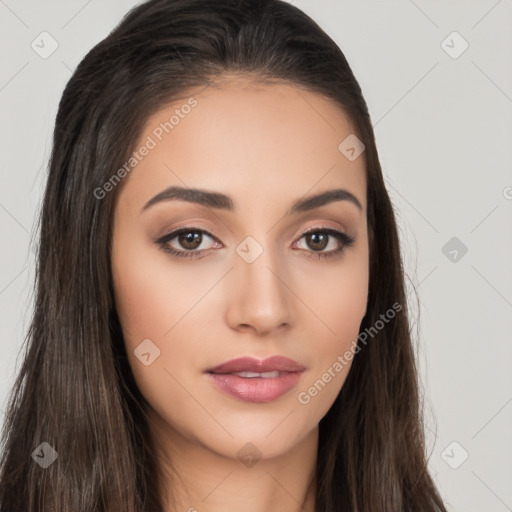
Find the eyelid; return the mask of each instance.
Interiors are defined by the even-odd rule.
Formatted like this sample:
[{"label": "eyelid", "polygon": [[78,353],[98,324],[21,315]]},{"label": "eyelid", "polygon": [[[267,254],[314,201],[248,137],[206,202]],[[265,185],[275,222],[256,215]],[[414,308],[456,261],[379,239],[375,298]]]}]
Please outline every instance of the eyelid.
[{"label": "eyelid", "polygon": [[294,236],[294,240],[296,241],[305,235],[311,232],[322,231],[331,231],[339,233],[348,237],[350,237],[348,230],[338,224],[333,225],[333,222],[322,222],[318,221],[320,222],[315,222],[297,232]]},{"label": "eyelid", "polygon": [[[219,239],[208,230],[204,228],[197,226],[186,225],[184,226],[179,226],[167,231],[161,236],[156,237],[154,240],[155,243],[159,243],[164,242],[166,243],[175,238],[179,235],[184,232],[198,232],[209,237],[217,243],[224,245]],[[201,252],[199,251],[186,251],[189,252]]]}]

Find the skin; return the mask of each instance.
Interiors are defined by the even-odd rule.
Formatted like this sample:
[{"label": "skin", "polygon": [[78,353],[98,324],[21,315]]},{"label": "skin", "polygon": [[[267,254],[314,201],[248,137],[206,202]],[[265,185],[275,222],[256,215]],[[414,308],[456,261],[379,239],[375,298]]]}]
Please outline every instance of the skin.
[{"label": "skin", "polygon": [[[337,105],[324,97],[287,84],[257,85],[248,77],[232,76],[213,86],[189,92],[199,102],[126,177],[117,192],[113,230],[112,263],[115,297],[131,367],[139,388],[149,404],[150,429],[164,476],[159,486],[167,510],[210,512],[241,509],[246,512],[283,511],[314,510],[315,486],[307,487],[313,478],[318,450],[318,424],[336,399],[351,366],[350,361],[306,406],[298,401],[299,392],[306,391],[352,346],[366,311],[369,271],[364,154],[351,162],[338,149],[338,144],[354,131],[349,119]],[[307,367],[296,387],[271,403],[252,403],[228,396],[213,386],[203,371],[235,357],[250,356],[262,359],[272,355],[286,355]],[[163,201],[140,212],[149,200],[171,185],[216,191],[230,196],[235,209],[231,212],[178,200]],[[198,258],[175,257],[163,251],[154,241],[182,226],[205,230],[214,237],[203,236]],[[351,192],[363,206],[361,210],[348,200],[339,200],[307,212],[286,216],[286,212],[297,199],[340,187]],[[356,240],[340,254],[320,260],[317,253],[335,250],[341,243],[331,236],[326,247],[303,235],[308,228],[332,228],[352,235]],[[161,122],[187,101],[187,97],[160,110],[146,121],[137,149]],[[253,263],[247,263],[235,250],[250,235],[264,250]],[[146,367],[133,352],[147,338],[160,350],[160,355]],[[249,468],[236,455],[249,442],[262,454],[258,462]],[[177,237],[166,244],[186,252]],[[173,476],[172,466],[181,478]]]}]

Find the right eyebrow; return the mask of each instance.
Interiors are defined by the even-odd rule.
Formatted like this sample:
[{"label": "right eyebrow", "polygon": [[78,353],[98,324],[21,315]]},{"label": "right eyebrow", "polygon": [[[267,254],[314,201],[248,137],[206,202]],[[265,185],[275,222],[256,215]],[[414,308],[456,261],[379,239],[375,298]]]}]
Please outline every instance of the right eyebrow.
[{"label": "right eyebrow", "polygon": [[162,202],[172,200],[182,200],[210,207],[232,211],[234,207],[232,199],[225,195],[220,193],[198,189],[178,187],[179,186],[171,186],[161,192],[148,201],[141,210],[141,213],[153,205]]}]

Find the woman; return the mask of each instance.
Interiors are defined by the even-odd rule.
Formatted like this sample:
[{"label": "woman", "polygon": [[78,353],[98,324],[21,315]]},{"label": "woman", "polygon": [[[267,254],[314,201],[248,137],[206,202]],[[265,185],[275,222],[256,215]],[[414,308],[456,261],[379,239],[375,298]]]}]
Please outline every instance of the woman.
[{"label": "woman", "polygon": [[151,0],[132,10],[115,30],[83,59],[66,87],[58,111],[49,173],[41,218],[36,301],[24,363],[15,384],[4,424],[0,508],[7,511],[217,511],[242,507],[247,511],[446,511],[427,469],[416,369],[411,341],[397,230],[392,207],[384,185],[369,114],[359,86],[340,49],[308,16],[280,0]]}]

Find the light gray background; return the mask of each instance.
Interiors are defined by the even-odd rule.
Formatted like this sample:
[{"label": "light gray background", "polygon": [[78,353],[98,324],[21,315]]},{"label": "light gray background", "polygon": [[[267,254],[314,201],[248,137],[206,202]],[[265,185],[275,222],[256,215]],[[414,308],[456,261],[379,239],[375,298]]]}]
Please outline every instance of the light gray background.
[{"label": "light gray background", "polygon": [[[411,302],[415,314],[413,284],[420,294],[420,329],[418,357],[426,400],[426,425],[431,469],[450,510],[468,512],[512,512],[512,338],[512,1],[342,0],[293,0],[295,4],[310,15],[339,43],[362,87],[371,112],[386,181],[398,215]],[[31,316],[34,255],[31,251],[35,223],[44,185],[55,114],[62,90],[81,58],[117,24],[136,0],[81,0],[55,1],[0,0],[0,107],[0,224],[1,228],[0,301],[1,314],[0,407],[4,405],[20,363],[19,350]],[[30,47],[45,30],[58,42],[58,49],[45,60]],[[453,236],[468,248],[466,254],[453,247],[441,250]],[[457,31],[470,46],[455,59],[465,42],[453,33]]]}]

